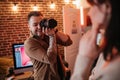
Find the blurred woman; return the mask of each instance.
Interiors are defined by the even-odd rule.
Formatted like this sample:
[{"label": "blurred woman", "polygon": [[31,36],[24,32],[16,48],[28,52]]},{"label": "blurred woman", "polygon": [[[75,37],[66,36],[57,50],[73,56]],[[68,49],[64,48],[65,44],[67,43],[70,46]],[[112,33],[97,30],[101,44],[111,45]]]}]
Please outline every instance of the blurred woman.
[{"label": "blurred woman", "polygon": [[[88,14],[90,17],[92,23],[92,27],[91,30],[84,34],[80,41],[79,47],[79,51],[77,57],[74,69],[74,71],[71,77],[71,80],[120,80],[120,75],[119,77],[120,71],[120,34],[119,30],[120,24],[120,10],[119,3],[115,0],[87,0],[88,2],[89,4],[90,2],[91,7],[88,13]],[[94,61],[99,57],[97,64],[92,72],[92,74],[90,71],[94,62]],[[100,40],[96,40],[98,39],[98,36],[100,36]]]}]

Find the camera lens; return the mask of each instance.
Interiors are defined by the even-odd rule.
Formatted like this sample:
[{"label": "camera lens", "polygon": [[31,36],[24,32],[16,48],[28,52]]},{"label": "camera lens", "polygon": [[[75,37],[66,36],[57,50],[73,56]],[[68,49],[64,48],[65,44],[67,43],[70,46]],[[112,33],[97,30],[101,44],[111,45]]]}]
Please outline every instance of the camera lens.
[{"label": "camera lens", "polygon": [[57,26],[57,21],[54,19],[50,19],[48,23],[49,23],[49,28],[53,28]]},{"label": "camera lens", "polygon": [[39,25],[42,27],[47,28],[55,28],[57,25],[57,21],[54,19],[43,19],[41,20]]}]

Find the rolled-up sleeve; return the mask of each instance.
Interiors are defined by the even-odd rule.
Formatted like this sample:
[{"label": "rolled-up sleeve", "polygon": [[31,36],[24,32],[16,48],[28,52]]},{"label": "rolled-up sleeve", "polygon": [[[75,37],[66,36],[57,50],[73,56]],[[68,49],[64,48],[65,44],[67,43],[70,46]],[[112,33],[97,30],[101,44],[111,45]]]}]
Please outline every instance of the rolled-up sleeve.
[{"label": "rolled-up sleeve", "polygon": [[62,41],[62,38],[61,40],[59,36],[56,36],[56,39],[57,43],[63,46],[70,46],[73,42],[70,37],[69,35],[65,35],[69,38],[65,41]]},{"label": "rolled-up sleeve", "polygon": [[[38,61],[45,63],[50,64],[51,60],[50,62],[49,57],[51,55],[47,55],[47,47],[45,50],[42,45],[41,45],[36,41],[30,40],[26,40],[24,44],[25,48],[25,52],[29,57],[37,60]],[[52,52],[53,52],[53,51],[52,50]]]}]

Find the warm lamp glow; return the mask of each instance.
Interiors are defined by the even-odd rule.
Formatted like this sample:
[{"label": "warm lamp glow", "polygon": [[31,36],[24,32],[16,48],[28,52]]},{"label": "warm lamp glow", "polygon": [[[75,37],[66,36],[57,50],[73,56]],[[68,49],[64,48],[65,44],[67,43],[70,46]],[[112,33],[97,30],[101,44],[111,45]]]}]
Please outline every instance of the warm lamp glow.
[{"label": "warm lamp glow", "polygon": [[80,6],[80,0],[76,0],[76,1],[71,2],[76,5],[76,8],[79,8]]},{"label": "warm lamp glow", "polygon": [[65,0],[63,1],[67,4],[69,4],[70,0]]},{"label": "warm lamp glow", "polygon": [[51,10],[52,9],[55,9],[55,3],[52,2],[50,5]]},{"label": "warm lamp glow", "polygon": [[83,8],[87,7],[85,8],[89,7],[90,7],[90,6],[87,1],[88,0],[77,0],[73,1],[73,4],[75,4],[77,8],[80,8],[80,6],[85,7]]},{"label": "warm lamp glow", "polygon": [[14,4],[13,9],[13,11],[17,11],[17,6],[18,5]]},{"label": "warm lamp glow", "polygon": [[38,10],[38,6],[37,8],[36,3],[33,7],[33,10],[36,11]]},{"label": "warm lamp glow", "polygon": [[82,5],[80,8],[80,15],[81,25],[84,25],[84,13]]}]

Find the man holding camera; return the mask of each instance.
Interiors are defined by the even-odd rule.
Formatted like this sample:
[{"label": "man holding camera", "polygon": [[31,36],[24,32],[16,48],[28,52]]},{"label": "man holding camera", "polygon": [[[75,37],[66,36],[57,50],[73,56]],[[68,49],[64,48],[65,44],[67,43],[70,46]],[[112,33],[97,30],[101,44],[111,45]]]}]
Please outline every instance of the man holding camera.
[{"label": "man holding camera", "polygon": [[[57,25],[52,25],[49,21],[49,19],[45,21],[43,21],[44,19],[42,14],[40,13],[42,12],[37,11],[33,11],[28,14],[28,25],[30,32],[30,37],[24,42],[25,50],[26,53],[30,58],[33,64],[34,72],[34,80],[62,80],[62,79],[59,74],[58,72],[57,59],[58,52],[57,49],[57,45],[55,44],[59,44],[64,46],[68,46],[72,44],[72,41],[68,35],[61,32],[60,32],[54,28]],[[55,23],[54,20],[53,23]],[[53,27],[48,27],[51,26]]]}]

